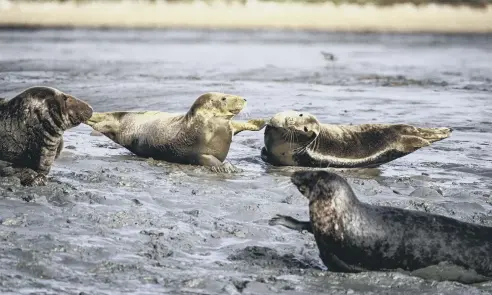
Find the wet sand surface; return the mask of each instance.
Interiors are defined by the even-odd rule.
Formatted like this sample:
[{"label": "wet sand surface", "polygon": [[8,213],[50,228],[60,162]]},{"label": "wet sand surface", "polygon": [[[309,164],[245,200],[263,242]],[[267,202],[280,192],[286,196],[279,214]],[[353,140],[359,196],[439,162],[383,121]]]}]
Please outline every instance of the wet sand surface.
[{"label": "wet sand surface", "polygon": [[[238,94],[248,99],[248,107],[237,119],[269,117],[277,112],[290,109],[312,112],[324,123],[406,123],[430,127],[439,126],[455,128],[451,137],[376,169],[337,170],[348,179],[361,201],[436,213],[479,224],[492,225],[492,153],[492,45],[490,36],[341,34],[259,31],[253,32],[146,30],[1,30],[0,35],[0,97],[10,98],[32,85],[49,85],[88,101],[96,111],[127,110],[157,110],[184,113],[199,94],[210,91]],[[53,167],[47,187],[22,188],[16,179],[2,178],[0,189],[0,294],[247,294],[492,294],[492,282],[467,285],[455,282],[428,280],[398,272],[349,274],[326,273],[312,235],[268,225],[268,220],[277,213],[308,219],[307,201],[288,180],[293,168],[274,168],[260,161],[260,150],[263,145],[263,132],[243,132],[235,137],[227,159],[245,171],[234,175],[217,175],[203,168],[150,161],[137,157],[102,136],[91,136],[91,128],[83,125],[65,133],[65,149]],[[325,61],[320,51],[334,53],[336,61]]]}]

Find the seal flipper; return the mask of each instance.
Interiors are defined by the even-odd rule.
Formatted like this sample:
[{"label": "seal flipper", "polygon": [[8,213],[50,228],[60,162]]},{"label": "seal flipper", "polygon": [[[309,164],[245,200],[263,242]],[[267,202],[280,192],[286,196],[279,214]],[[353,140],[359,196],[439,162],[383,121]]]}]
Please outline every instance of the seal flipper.
[{"label": "seal flipper", "polygon": [[212,155],[206,155],[202,154],[197,157],[196,161],[199,165],[209,167],[213,172],[220,173],[234,173],[241,172],[242,170],[234,166],[228,162],[226,162],[222,163],[222,162]]},{"label": "seal flipper", "polygon": [[239,173],[243,171],[242,169],[236,167],[230,163],[228,162],[226,162],[218,166],[213,166],[210,168],[213,172],[220,173]]},{"label": "seal flipper", "polygon": [[[300,221],[294,218],[289,216],[281,215],[277,214],[274,218],[270,219],[269,225],[281,225],[291,229],[300,231],[305,230],[311,233],[314,233],[310,221]],[[325,253],[325,260],[323,260],[324,264],[327,266],[329,271],[340,272],[348,272],[353,273],[365,271],[367,270],[356,266],[351,266],[347,264],[341,260],[335,255],[331,253]]]},{"label": "seal flipper", "polygon": [[265,127],[266,125],[266,120],[262,119],[252,119],[246,122],[242,122],[232,121],[232,126],[234,130],[234,135],[235,135],[243,131],[259,131]]},{"label": "seal flipper", "polygon": [[290,229],[301,231],[305,230],[308,232],[313,233],[312,227],[310,221],[301,221],[289,216],[281,215],[277,214],[276,216],[269,220],[269,225],[273,226],[276,225],[281,225]]},{"label": "seal flipper", "polygon": [[420,137],[432,143],[438,141],[442,140],[446,138],[450,137],[453,130],[452,128],[447,128],[443,127],[441,128],[417,128]]},{"label": "seal flipper", "polygon": [[60,141],[56,150],[55,160],[58,159],[64,147],[64,141],[62,136],[60,140]]},{"label": "seal flipper", "polygon": [[367,271],[366,269],[355,266],[350,266],[341,260],[335,255],[331,253],[325,253],[326,256],[324,260],[320,255],[321,259],[322,258],[323,262],[328,268],[329,271],[337,272],[356,273],[360,272]]},{"label": "seal flipper", "polygon": [[37,172],[30,168],[18,167],[13,167],[11,163],[0,161],[2,163],[2,167],[0,167],[0,177],[10,177],[12,176],[18,178],[20,181],[21,185],[26,186],[43,186],[47,184],[47,180],[45,175]]},{"label": "seal flipper", "polygon": [[446,138],[450,137],[453,130],[452,128],[442,127],[433,128],[417,127],[411,125],[403,124],[396,124],[391,126],[399,135],[404,137],[407,136],[413,137],[417,137],[423,140],[425,140],[431,143],[442,140]]}]

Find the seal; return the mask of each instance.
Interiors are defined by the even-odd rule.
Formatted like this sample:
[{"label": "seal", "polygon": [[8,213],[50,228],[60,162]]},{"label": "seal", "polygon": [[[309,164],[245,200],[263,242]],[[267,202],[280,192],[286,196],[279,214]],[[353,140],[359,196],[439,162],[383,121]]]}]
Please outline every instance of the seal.
[{"label": "seal", "polygon": [[313,233],[323,262],[333,272],[352,272],[394,270],[400,269],[411,271],[443,263],[447,263],[469,269],[488,277],[492,276],[492,228],[480,225],[464,222],[444,216],[392,207],[376,206],[360,202],[345,179],[336,174],[325,171],[297,171],[291,177],[291,181],[309,201],[310,223],[296,220],[295,218],[278,215],[269,221],[270,225],[280,224],[293,229],[305,229]]},{"label": "seal", "polygon": [[14,175],[20,178],[22,185],[45,185],[47,176],[53,163],[59,156],[63,148],[63,132],[80,124],[92,116],[92,109],[90,105],[83,101],[54,88],[41,86],[36,86],[27,89],[10,100],[0,100],[0,148],[0,160],[9,164],[0,172],[2,176]]},{"label": "seal", "polygon": [[210,92],[202,95],[197,98],[186,114],[179,114],[156,111],[124,111],[100,113],[95,112],[91,118],[85,123],[106,136],[114,142],[124,147],[137,156],[175,163],[205,166],[216,172],[232,173],[240,171],[228,162],[224,162],[229,151],[233,135],[246,130],[259,131],[265,126],[265,120],[257,119],[246,122],[231,121],[233,117],[237,115],[246,105],[246,100],[240,96],[215,92]]},{"label": "seal", "polygon": [[372,124],[350,125],[332,125],[320,123],[314,115],[305,112],[285,111],[274,115],[267,124],[264,134],[264,146],[261,151],[261,157],[263,161],[276,166],[295,166],[323,168],[327,167],[340,168],[365,168],[376,167],[409,154],[432,143],[449,137],[453,129],[448,128],[420,128],[403,124]]}]

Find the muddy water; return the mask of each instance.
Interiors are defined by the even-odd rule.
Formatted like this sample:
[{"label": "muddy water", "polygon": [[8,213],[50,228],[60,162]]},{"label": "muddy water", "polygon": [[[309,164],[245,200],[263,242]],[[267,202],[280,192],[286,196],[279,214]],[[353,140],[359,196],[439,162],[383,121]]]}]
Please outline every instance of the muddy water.
[{"label": "muddy water", "polygon": [[[239,94],[248,99],[248,106],[239,119],[270,116],[279,111],[291,109],[310,112],[326,123],[408,123],[423,126],[454,127],[453,137],[376,169],[342,171],[362,201],[437,213],[475,223],[492,225],[491,189],[492,185],[492,45],[490,36],[377,35],[266,32],[34,30],[17,31],[2,30],[0,34],[0,96],[9,98],[31,85],[50,85],[90,102],[96,111],[156,109],[184,113],[197,96],[210,90]],[[0,290],[2,294],[270,294],[398,294],[492,294],[492,283],[468,285],[452,282],[438,282],[396,272],[389,273],[336,274],[324,271],[313,236],[267,225],[268,219],[279,213],[307,219],[307,202],[287,180],[292,169],[271,167],[261,161],[262,132],[244,132],[235,137],[228,159],[245,172],[235,175],[221,176],[196,167],[150,162],[136,157],[104,137],[90,136],[91,128],[80,126],[65,134],[66,148],[52,169],[50,185],[39,188],[23,188],[13,179],[2,179],[0,186]],[[320,51],[332,52],[338,59],[327,62]]]}]

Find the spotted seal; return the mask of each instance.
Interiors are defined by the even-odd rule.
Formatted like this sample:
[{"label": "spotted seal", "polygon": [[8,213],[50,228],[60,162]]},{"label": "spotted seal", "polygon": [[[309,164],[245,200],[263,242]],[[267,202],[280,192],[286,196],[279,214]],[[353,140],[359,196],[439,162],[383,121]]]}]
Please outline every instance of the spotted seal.
[{"label": "spotted seal", "polygon": [[90,105],[83,101],[54,88],[41,86],[36,86],[27,89],[10,100],[0,99],[0,160],[8,163],[7,167],[3,167],[0,175],[5,176],[14,175],[20,178],[22,185],[46,185],[46,177],[49,173],[54,160],[58,158],[63,148],[63,132],[78,125],[92,116],[92,109]]},{"label": "spotted seal", "polygon": [[403,124],[372,124],[350,125],[332,125],[320,123],[314,115],[305,112],[285,111],[274,115],[267,124],[264,134],[264,146],[261,151],[261,157],[263,161],[276,166],[288,166],[348,168],[361,168],[376,167],[409,154],[432,143],[449,137],[453,129],[448,128],[420,128]]},{"label": "spotted seal", "polygon": [[233,135],[245,130],[258,131],[264,127],[266,120],[258,119],[245,122],[232,121],[233,117],[237,115],[246,105],[246,100],[240,96],[215,92],[210,92],[202,95],[197,98],[186,114],[178,114],[156,111],[124,111],[100,113],[96,112],[86,123],[94,129],[138,156],[176,163],[206,166],[217,172],[235,172],[240,171],[228,162],[224,162],[229,151]]},{"label": "spotted seal", "polygon": [[360,202],[345,179],[336,174],[325,171],[297,171],[291,177],[291,181],[309,201],[310,222],[299,221],[291,217],[278,215],[269,221],[270,225],[282,225],[296,230],[304,229],[314,234],[321,258],[330,271],[339,272],[355,272],[403,269],[401,270],[412,271],[445,262],[466,268],[488,277],[492,276],[492,228],[480,225],[464,222],[444,216],[398,208],[372,205]]}]

